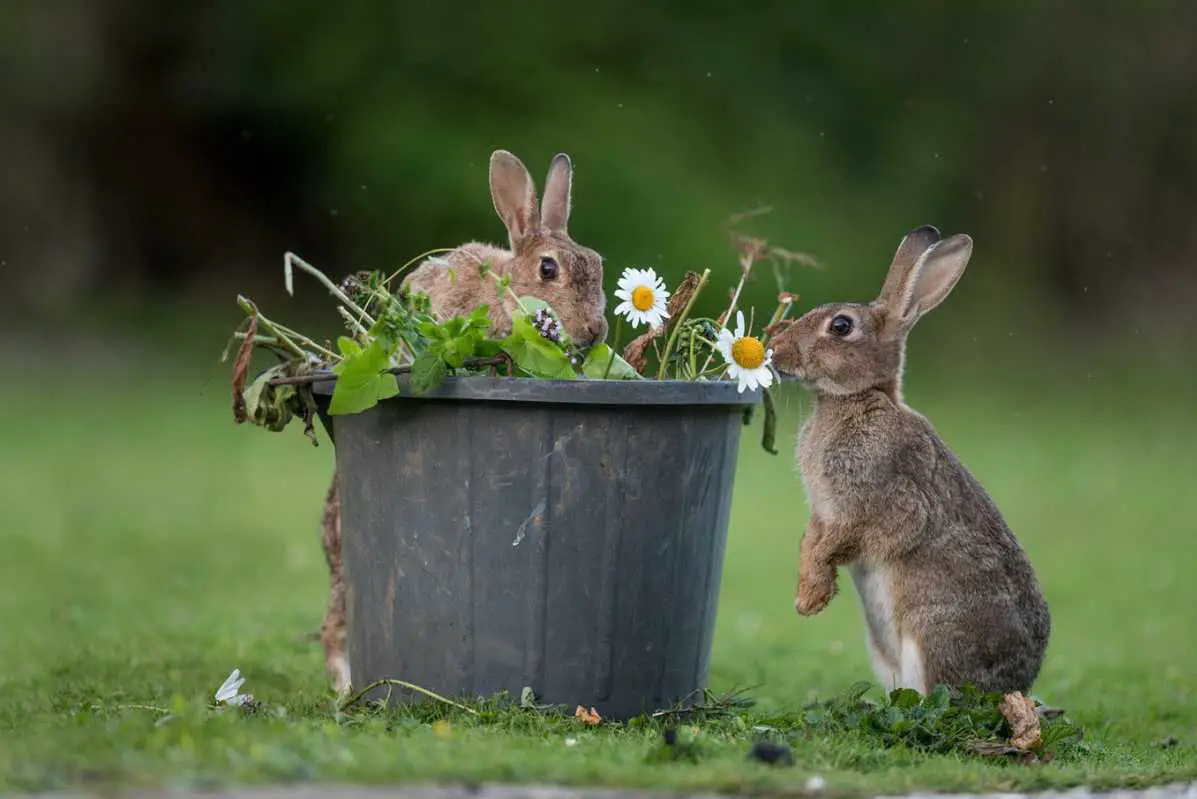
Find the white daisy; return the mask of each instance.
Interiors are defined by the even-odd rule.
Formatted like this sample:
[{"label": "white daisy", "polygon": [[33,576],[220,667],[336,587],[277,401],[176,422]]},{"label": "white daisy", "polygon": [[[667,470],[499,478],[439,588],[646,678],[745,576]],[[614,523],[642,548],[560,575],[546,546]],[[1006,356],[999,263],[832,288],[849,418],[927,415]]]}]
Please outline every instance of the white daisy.
[{"label": "white daisy", "polygon": [[217,705],[224,704],[232,706],[241,705],[252,699],[252,695],[238,693],[246,678],[241,677],[239,669],[235,668],[216,692],[214,696]]},{"label": "white daisy", "polygon": [[766,350],[759,339],[745,334],[745,326],[743,313],[737,310],[737,326],[734,334],[727,328],[720,330],[716,345],[728,365],[727,373],[730,378],[739,382],[738,390],[741,394],[748,388],[769,387],[773,380],[773,374],[770,368],[773,350]]},{"label": "white daisy", "polygon": [[653,269],[644,269],[626,268],[620,278],[614,295],[623,301],[614,310],[615,315],[623,315],[635,328],[646,323],[651,327],[659,327],[669,316],[666,310],[669,294],[662,279],[658,277]]}]

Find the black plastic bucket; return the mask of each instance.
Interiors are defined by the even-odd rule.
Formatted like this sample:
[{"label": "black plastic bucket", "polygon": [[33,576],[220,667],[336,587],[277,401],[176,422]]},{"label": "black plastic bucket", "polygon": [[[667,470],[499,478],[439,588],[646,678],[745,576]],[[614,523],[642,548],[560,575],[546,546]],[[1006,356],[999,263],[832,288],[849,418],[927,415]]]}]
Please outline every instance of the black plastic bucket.
[{"label": "black plastic bucket", "polygon": [[[452,697],[489,696],[506,690],[516,699],[529,686],[541,703],[593,706],[606,718],[624,719],[683,701],[706,685],[743,411],[760,398],[757,392],[738,393],[731,382],[538,380],[505,378],[450,378],[431,394],[413,398],[401,379],[401,395],[360,414],[332,417],[339,476],[349,621],[349,652],[354,684],[360,688],[380,678],[398,678]],[[315,386],[324,406],[333,383]],[[419,700],[423,696],[395,690],[392,699]]]}]

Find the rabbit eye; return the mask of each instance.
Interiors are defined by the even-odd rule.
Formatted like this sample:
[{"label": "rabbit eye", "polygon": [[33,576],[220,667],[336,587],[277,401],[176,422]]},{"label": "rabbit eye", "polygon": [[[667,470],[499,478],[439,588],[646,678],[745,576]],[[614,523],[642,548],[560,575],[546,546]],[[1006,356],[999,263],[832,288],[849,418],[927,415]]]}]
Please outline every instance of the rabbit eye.
[{"label": "rabbit eye", "polygon": [[853,321],[850,317],[843,315],[838,315],[833,317],[829,324],[829,331],[834,335],[841,337],[849,335],[852,331],[854,327]]},{"label": "rabbit eye", "polygon": [[542,279],[549,280],[555,279],[558,275],[559,267],[556,260],[547,256],[540,258],[540,274]]}]

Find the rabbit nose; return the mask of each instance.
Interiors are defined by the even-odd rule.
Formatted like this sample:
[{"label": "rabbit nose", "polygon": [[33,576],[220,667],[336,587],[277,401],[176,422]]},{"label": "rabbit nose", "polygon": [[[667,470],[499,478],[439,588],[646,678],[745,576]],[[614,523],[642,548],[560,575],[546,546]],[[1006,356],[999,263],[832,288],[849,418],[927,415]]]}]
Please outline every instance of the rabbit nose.
[{"label": "rabbit nose", "polygon": [[586,328],[591,337],[591,343],[596,343],[604,340],[607,334],[608,326],[605,319],[601,319],[596,323],[592,323]]}]

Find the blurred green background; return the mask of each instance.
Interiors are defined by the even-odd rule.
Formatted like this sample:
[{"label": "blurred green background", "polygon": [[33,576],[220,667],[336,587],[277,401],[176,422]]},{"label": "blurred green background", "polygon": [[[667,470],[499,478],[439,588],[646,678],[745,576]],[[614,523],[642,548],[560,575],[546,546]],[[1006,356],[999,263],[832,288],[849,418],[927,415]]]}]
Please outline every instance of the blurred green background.
[{"label": "blurred green background", "polygon": [[[0,141],[6,165],[0,178],[0,252],[8,302],[28,312],[123,299],[184,298],[219,312],[240,289],[277,300],[282,252],[292,250],[332,273],[394,266],[432,247],[504,236],[487,194],[486,163],[493,148],[511,149],[525,160],[541,185],[551,155],[566,150],[576,161],[574,236],[604,253],[612,270],[650,264],[672,278],[687,268],[732,268],[723,225],[728,215],[764,204],[776,209],[751,227],[779,245],[811,254],[827,267],[795,286],[810,301],[871,295],[902,232],[924,222],[977,239],[973,269],[944,314],[956,317],[949,328],[985,339],[1030,325],[1093,349],[1112,336],[1150,332],[1152,349],[1194,331],[1197,188],[1195,6],[1182,0],[1136,2],[816,3],[631,2],[550,3],[371,2],[207,3],[166,8],[140,0],[17,2],[0,22]],[[773,289],[764,280],[749,295],[763,303]]]},{"label": "blurred green background", "polygon": [[[737,267],[724,225],[733,213],[772,206],[742,228],[821,263],[791,274],[802,308],[827,300],[872,298],[903,232],[925,223],[975,237],[972,265],[950,299],[912,333],[907,393],[995,495],[1040,572],[1056,624],[1039,692],[1072,712],[1113,754],[1063,772],[1019,772],[1025,782],[1174,774],[1192,750],[1152,750],[1152,741],[1197,725],[1191,673],[1197,593],[1180,566],[1195,559],[1193,343],[1197,343],[1197,92],[1197,4],[1182,2],[764,3],[547,3],[212,2],[168,7],[139,0],[15,0],[0,16],[0,346],[12,377],[0,386],[0,476],[5,487],[0,529],[0,683],[9,687],[0,730],[31,783],[93,767],[147,770],[149,762],[123,760],[148,742],[174,753],[152,767],[242,774],[222,745],[197,753],[132,719],[115,736],[65,713],[91,705],[208,695],[235,664],[250,674],[253,692],[321,714],[325,685],[316,645],[294,639],[317,626],[326,588],[317,521],[332,449],[232,425],[222,347],[241,315],[233,298],[246,292],[269,314],[317,334],[337,328],[322,288],[300,276],[294,300],[282,292],[282,254],[290,249],[335,277],[363,268],[391,268],[430,248],[505,235],[489,203],[486,168],[492,149],[512,149],[541,183],[551,156],[565,150],[576,163],[573,236],[607,256],[609,294],[622,267],[653,265],[672,283],[685,269],[713,268],[716,286],[733,284]],[[713,674],[717,688],[757,681],[765,704],[790,710],[869,676],[856,600],[847,591],[822,617],[798,621],[790,606],[799,535],[807,519],[788,443],[810,400],[789,388],[781,393],[782,455],[765,456],[749,429],[736,489]],[[455,764],[392,763],[392,749],[354,738],[345,747],[380,757],[378,776],[452,773]],[[777,286],[765,270],[747,288],[747,302],[771,310]],[[568,764],[537,758],[515,776],[555,778]],[[924,771],[885,779],[959,785],[958,774]],[[807,767],[846,774],[866,767],[815,756]],[[354,774],[338,748],[316,772]],[[977,767],[983,785],[1007,786],[1006,776]],[[703,311],[717,312],[723,296],[709,291]]]}]

